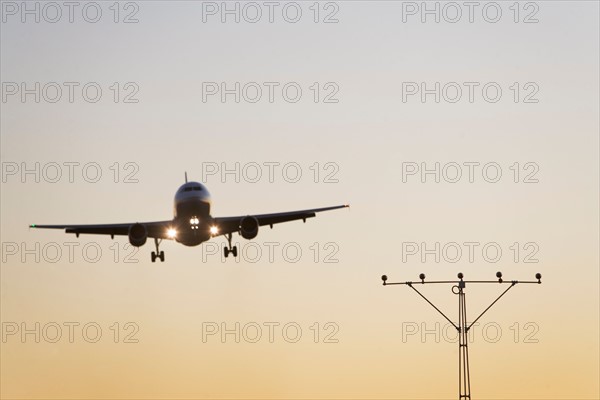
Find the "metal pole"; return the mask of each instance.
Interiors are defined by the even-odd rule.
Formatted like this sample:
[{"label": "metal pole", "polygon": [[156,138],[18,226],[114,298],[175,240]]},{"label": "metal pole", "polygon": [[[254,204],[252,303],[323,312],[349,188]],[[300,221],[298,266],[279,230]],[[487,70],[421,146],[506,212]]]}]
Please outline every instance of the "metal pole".
[{"label": "metal pole", "polygon": [[459,287],[459,382],[459,399],[471,399],[470,388],[470,376],[468,352],[468,333],[466,309],[466,296],[464,291],[464,287]]},{"label": "metal pole", "polygon": [[[452,292],[459,296],[459,320],[458,325],[453,323],[446,315],[419,291],[413,286],[413,282],[399,282],[387,283],[387,275],[382,275],[383,285],[405,285],[409,286],[456,328],[459,334],[459,400],[466,399],[471,400],[470,375],[468,349],[468,332],[475,322],[481,318],[491,307],[513,287],[518,283],[534,283],[541,284],[541,274],[537,272],[536,277],[537,281],[503,281],[501,272],[496,273],[497,281],[464,281],[462,272],[458,274],[459,281],[431,281],[425,282],[425,274],[420,274],[418,278],[422,281],[415,284],[430,284],[453,283]],[[467,321],[466,298],[464,290],[467,282],[474,284],[477,283],[510,283],[511,285],[498,296],[470,325]]]}]

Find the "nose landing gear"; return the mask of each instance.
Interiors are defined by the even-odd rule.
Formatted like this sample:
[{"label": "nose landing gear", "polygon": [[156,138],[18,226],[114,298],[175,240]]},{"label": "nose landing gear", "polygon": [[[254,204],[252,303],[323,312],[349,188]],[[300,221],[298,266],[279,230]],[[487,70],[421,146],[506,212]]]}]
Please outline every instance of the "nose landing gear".
[{"label": "nose landing gear", "polygon": [[233,253],[233,257],[237,257],[237,246],[233,246],[232,248],[232,233],[228,233],[227,236],[228,243],[228,247],[226,247],[222,250],[224,250],[224,257],[227,258],[231,252],[232,255]]},{"label": "nose landing gear", "polygon": [[163,263],[165,258],[164,251],[159,251],[159,245],[162,241],[162,239],[154,238],[154,240],[156,248],[156,252],[152,251],[151,256],[151,262],[155,262],[158,257],[162,263]]}]

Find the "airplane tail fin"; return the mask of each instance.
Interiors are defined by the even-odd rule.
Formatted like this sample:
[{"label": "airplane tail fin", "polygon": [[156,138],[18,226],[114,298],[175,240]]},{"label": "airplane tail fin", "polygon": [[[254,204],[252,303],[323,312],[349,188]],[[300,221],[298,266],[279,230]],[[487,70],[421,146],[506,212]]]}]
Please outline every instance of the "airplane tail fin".
[{"label": "airplane tail fin", "polygon": [[186,173],[185,171],[185,183],[188,183],[187,171]]}]

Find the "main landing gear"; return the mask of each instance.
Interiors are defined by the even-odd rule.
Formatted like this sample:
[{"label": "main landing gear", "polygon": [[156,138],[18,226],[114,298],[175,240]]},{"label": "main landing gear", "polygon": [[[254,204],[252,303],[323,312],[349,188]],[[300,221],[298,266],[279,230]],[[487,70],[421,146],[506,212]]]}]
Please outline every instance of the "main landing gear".
[{"label": "main landing gear", "polygon": [[155,238],[154,239],[154,240],[156,248],[156,252],[152,251],[151,256],[151,261],[154,262],[155,262],[157,257],[158,258],[162,261],[160,262],[164,262],[165,257],[164,255],[164,251],[160,251],[159,253],[159,245],[162,241],[162,238],[159,242],[159,239]]},{"label": "main landing gear", "polygon": [[228,233],[227,236],[228,243],[228,247],[226,247],[222,250],[224,250],[224,257],[227,258],[231,252],[232,255],[233,253],[233,257],[237,257],[237,246],[233,246],[232,248],[232,233]]}]

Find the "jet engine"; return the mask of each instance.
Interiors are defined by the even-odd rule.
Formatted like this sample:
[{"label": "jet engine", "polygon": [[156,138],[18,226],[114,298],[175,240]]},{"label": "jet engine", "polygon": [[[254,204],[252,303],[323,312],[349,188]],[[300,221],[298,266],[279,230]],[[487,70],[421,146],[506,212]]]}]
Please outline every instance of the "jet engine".
[{"label": "jet engine", "polygon": [[147,239],[147,230],[145,226],[139,223],[131,225],[128,233],[129,241],[132,246],[139,247],[145,244]]},{"label": "jet engine", "polygon": [[243,238],[248,239],[252,239],[256,237],[258,233],[259,228],[259,224],[258,220],[254,217],[250,216],[247,216],[241,219],[240,226],[240,233]]}]

